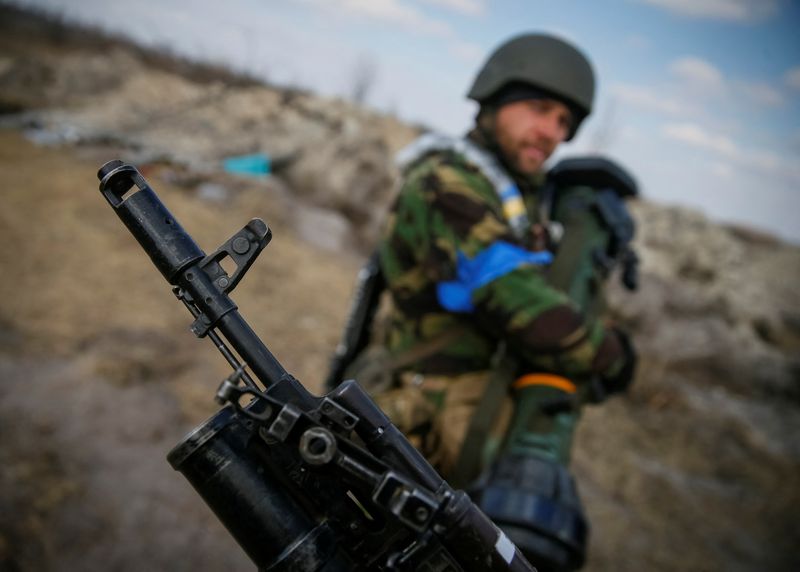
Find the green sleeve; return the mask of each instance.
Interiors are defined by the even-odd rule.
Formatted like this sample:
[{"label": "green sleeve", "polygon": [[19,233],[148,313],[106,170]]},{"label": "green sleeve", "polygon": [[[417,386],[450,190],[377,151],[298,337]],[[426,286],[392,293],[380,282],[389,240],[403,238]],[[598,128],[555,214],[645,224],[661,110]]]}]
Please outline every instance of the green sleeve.
[{"label": "green sleeve", "polygon": [[[412,172],[406,181],[392,215],[382,256],[389,286],[400,299],[430,300],[438,283],[455,279],[459,252],[470,259],[497,241],[518,243],[502,215],[500,202],[489,182],[478,171],[440,160],[426,163]],[[585,323],[577,307],[565,293],[549,284],[547,276],[541,267],[525,263],[473,292],[474,313],[468,315],[474,325],[486,335],[497,340],[504,339],[529,369],[556,371],[567,376],[581,376],[592,372],[598,350],[605,338],[605,332],[597,322]]]}]

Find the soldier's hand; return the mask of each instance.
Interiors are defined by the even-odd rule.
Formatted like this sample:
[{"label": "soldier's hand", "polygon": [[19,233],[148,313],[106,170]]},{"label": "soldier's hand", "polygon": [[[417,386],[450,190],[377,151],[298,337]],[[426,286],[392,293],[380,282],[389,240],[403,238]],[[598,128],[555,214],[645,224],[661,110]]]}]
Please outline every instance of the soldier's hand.
[{"label": "soldier's hand", "polygon": [[617,338],[622,349],[623,357],[624,362],[620,370],[612,376],[601,376],[600,381],[603,390],[606,395],[611,395],[621,393],[627,391],[635,376],[636,367],[638,359],[635,348],[629,335],[620,329],[614,328],[611,331]]}]

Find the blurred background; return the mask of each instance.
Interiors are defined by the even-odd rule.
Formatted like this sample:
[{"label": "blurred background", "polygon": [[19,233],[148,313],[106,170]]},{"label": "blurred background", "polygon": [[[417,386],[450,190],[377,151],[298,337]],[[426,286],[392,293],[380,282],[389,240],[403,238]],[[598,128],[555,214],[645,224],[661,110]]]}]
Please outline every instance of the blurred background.
[{"label": "blurred background", "polygon": [[800,229],[796,215],[800,207],[800,71],[800,4],[790,0],[518,0],[233,0],[222,3],[209,0],[141,0],[135,3],[98,0],[26,0],[22,5],[39,7],[66,18],[123,34],[147,46],[163,48],[191,58],[216,62],[273,84],[307,89],[329,96],[341,96],[457,136],[469,128],[476,109],[464,96],[477,70],[489,52],[502,41],[524,31],[543,30],[563,36],[581,46],[593,60],[599,80],[596,111],[575,143],[564,147],[564,153],[602,151],[634,167],[647,195],[662,202],[691,205],[717,220],[747,222],[799,243]]},{"label": "blurred background", "polygon": [[[591,56],[599,77],[597,112],[558,157],[597,151],[618,160],[637,177],[644,197],[630,206],[639,226],[636,244],[642,263],[641,287],[632,295],[611,281],[612,316],[634,332],[643,363],[631,393],[585,412],[573,465],[593,527],[588,570],[797,570],[800,502],[800,161],[800,4],[789,0],[671,0],[533,1],[433,0],[155,1],[32,0],[0,4],[0,256],[4,278],[0,283],[0,570],[250,570],[254,568],[164,456],[187,431],[214,412],[213,393],[228,369],[211,345],[189,334],[190,318],[97,191],[96,169],[115,157],[135,163],[197,242],[209,253],[255,215],[268,220],[275,238],[233,294],[242,313],[287,369],[316,392],[340,334],[356,271],[375,240],[398,177],[391,157],[426,128],[458,135],[469,129],[476,108],[463,96],[487,52],[518,31],[547,30],[574,41]],[[249,174],[233,172],[231,158],[249,157]]]}]

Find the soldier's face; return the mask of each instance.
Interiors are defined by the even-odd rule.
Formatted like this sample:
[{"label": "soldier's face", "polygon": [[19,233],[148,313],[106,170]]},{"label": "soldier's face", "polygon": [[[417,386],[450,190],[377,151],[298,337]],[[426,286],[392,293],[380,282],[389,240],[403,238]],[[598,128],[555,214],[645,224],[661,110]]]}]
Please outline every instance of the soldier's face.
[{"label": "soldier's face", "polygon": [[559,101],[551,99],[531,99],[505,104],[497,110],[495,118],[495,135],[498,143],[507,160],[522,174],[535,174],[558,146],[569,134],[572,118],[568,107]]}]

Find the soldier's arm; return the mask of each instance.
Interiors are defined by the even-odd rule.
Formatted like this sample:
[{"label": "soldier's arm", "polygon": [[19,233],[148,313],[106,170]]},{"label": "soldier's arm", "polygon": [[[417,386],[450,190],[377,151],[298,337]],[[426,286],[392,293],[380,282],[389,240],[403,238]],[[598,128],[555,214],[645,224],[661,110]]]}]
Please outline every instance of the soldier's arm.
[{"label": "soldier's arm", "polygon": [[620,339],[596,320],[586,320],[567,294],[549,285],[543,265],[517,244],[500,211],[500,202],[494,198],[494,189],[478,174],[441,164],[424,176],[409,183],[417,186],[411,194],[424,202],[426,217],[417,223],[426,227],[419,230],[429,238],[422,267],[436,284],[439,303],[450,311],[461,312],[470,317],[488,334],[495,338],[507,340],[512,350],[533,369],[542,369],[573,377],[581,377],[592,374],[614,376],[625,365]]}]

